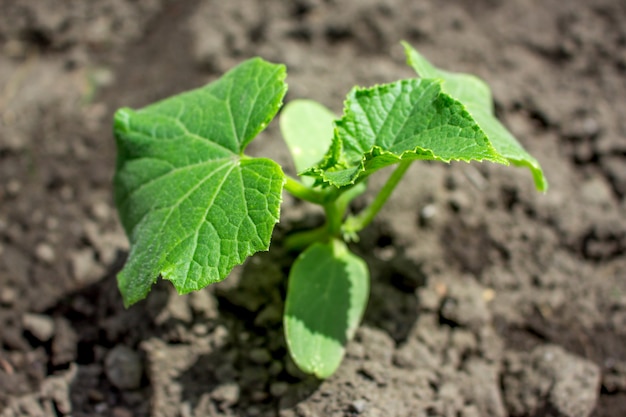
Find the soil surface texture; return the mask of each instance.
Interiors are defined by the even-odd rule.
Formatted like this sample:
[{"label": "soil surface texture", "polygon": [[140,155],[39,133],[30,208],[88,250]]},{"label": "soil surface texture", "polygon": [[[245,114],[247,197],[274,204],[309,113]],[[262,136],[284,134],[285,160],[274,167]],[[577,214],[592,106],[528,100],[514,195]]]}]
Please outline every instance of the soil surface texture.
[{"label": "soil surface texture", "polygon": [[[626,415],[626,11],[624,0],[349,0],[202,0],[0,0],[0,416],[135,416],[392,417],[396,416],[497,417],[617,417]],[[258,56],[288,65],[288,99],[313,98],[340,114],[344,96],[354,84],[368,86],[412,76],[399,43],[404,38],[441,68],[478,74],[492,86],[498,115],[544,168],[551,187],[545,195],[535,191],[529,171],[490,164],[415,163],[375,223],[366,229],[353,250],[365,258],[372,272],[372,291],[365,318],[337,373],[323,382],[300,373],[287,355],[281,321],[287,271],[294,257],[280,247],[287,228],[317,225],[320,212],[287,196],[270,252],[257,254],[222,283],[185,296],[176,296],[168,282],[159,282],[146,300],[124,310],[115,279],[129,249],[111,198],[116,149],[112,133],[112,113],[120,106],[140,107],[168,95],[205,84],[248,57]],[[251,153],[275,158],[293,175],[293,166],[274,122],[250,147]],[[374,196],[370,191],[355,202],[356,209]],[[383,182],[385,174],[370,181],[374,192]]]}]

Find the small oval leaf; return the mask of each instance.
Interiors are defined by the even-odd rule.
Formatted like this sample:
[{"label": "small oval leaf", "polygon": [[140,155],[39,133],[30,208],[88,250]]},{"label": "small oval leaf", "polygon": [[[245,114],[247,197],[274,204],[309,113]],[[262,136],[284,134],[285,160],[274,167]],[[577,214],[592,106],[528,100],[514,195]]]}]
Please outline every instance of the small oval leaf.
[{"label": "small oval leaf", "polygon": [[326,378],[333,374],[340,364],[345,352],[345,345],[352,339],[361,320],[366,306],[369,293],[369,273],[366,263],[360,258],[350,252],[345,244],[337,239],[326,244],[318,243],[312,245],[299,256],[291,269],[284,316],[285,335],[290,353],[298,367],[305,372],[313,374],[319,378]]},{"label": "small oval leaf", "polygon": [[[280,124],[281,132],[293,158],[297,172],[302,172],[322,160],[331,143],[333,135],[335,115],[331,111],[321,104],[311,100],[300,100],[290,101],[282,110],[280,116]],[[312,179],[303,177],[303,181],[312,183]]]}]

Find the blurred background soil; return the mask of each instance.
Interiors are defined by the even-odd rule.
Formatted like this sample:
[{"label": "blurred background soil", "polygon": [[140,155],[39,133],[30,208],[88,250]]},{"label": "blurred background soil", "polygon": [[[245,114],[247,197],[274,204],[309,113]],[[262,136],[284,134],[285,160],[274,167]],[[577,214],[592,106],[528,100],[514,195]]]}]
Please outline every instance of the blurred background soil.
[{"label": "blurred background soil", "polygon": [[[623,416],[626,411],[626,27],[626,3],[619,0],[474,0],[350,0],[181,1],[165,0],[0,0],[0,416],[455,416]],[[338,373],[324,382],[300,374],[287,355],[280,322],[286,274],[293,257],[279,246],[287,228],[316,224],[320,212],[285,195],[282,221],[276,230],[271,253],[258,254],[221,284],[184,297],[175,296],[169,283],[158,283],[148,299],[125,311],[114,280],[129,248],[112,203],[111,182],[116,159],[110,119],[117,106],[140,107],[165,96],[208,83],[247,57],[258,56],[288,65],[289,100],[312,97],[340,114],[343,99],[352,85],[372,85],[411,76],[398,41],[407,40],[440,67],[480,75],[492,86],[498,115],[543,166],[551,186],[547,194],[536,193],[528,171],[486,164],[414,164],[383,213],[353,249],[367,260],[372,272],[372,293],[365,319]],[[252,154],[274,157],[292,174],[293,166],[274,122],[250,147]],[[368,193],[355,204],[364,204],[374,193]]]}]

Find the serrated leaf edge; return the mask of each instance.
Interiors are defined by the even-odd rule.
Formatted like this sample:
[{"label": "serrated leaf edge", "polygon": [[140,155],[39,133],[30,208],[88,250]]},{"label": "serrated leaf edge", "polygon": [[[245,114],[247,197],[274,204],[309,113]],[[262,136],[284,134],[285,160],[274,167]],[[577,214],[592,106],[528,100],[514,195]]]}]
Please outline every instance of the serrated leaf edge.
[{"label": "serrated leaf edge", "polygon": [[[354,87],[344,101],[344,116],[335,121],[335,134],[329,150],[322,161],[317,165],[298,174],[312,176],[321,180],[321,184],[341,187],[353,185],[358,181],[364,178],[361,174],[367,171],[366,164],[373,159],[372,155],[379,156],[385,155],[395,157],[397,163],[419,154],[429,155],[429,157],[411,159],[416,160],[431,160],[449,163],[453,161],[462,161],[468,163],[472,161],[481,162],[487,161],[504,165],[508,165],[515,162],[503,156],[496,150],[491,141],[472,115],[465,103],[459,101],[442,90],[438,93],[459,105],[465,113],[465,116],[471,119],[486,141],[486,146],[492,157],[474,158],[443,158],[436,155],[432,150],[417,146],[412,150],[403,151],[400,155],[386,150],[378,145],[374,145],[365,153],[357,164],[352,165],[345,169],[356,169],[355,173],[347,184],[338,184],[328,177],[327,172],[337,172],[330,169],[349,163],[345,161],[339,161],[342,151],[343,143],[338,134],[338,127],[343,122],[350,100],[358,94],[372,92],[378,89],[388,89],[393,85],[408,80],[399,80],[391,83],[377,84],[371,87]],[[439,78],[422,78],[423,80],[432,81],[443,84],[444,80]]]}]

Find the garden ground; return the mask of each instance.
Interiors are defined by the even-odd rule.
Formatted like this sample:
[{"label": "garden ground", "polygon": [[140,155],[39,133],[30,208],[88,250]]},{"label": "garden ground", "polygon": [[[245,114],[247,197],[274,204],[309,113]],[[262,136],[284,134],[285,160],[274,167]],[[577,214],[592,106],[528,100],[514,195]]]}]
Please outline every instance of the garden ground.
[{"label": "garden ground", "polygon": [[[78,1],[0,0],[0,416],[500,416],[623,416],[626,409],[626,30],[626,3],[618,0],[411,1],[403,0],[190,1],[148,0]],[[110,119],[117,106],[138,106],[211,81],[245,58],[258,55],[288,65],[289,100],[312,97],[340,114],[343,98],[353,84],[372,85],[411,76],[398,41],[406,39],[439,67],[478,74],[492,86],[498,115],[543,166],[550,183],[548,194],[537,193],[526,170],[483,164],[415,163],[379,218],[353,249],[367,260],[372,272],[372,292],[365,319],[338,372],[325,382],[301,375],[288,358],[280,324],[286,273],[293,258],[280,247],[286,228],[315,225],[319,212],[286,196],[281,224],[276,229],[271,252],[257,255],[222,283],[183,297],[174,296],[170,284],[161,282],[145,301],[125,311],[114,279],[129,248],[112,204],[111,183],[116,157]],[[250,147],[252,153],[275,158],[294,172],[274,123]]]}]

